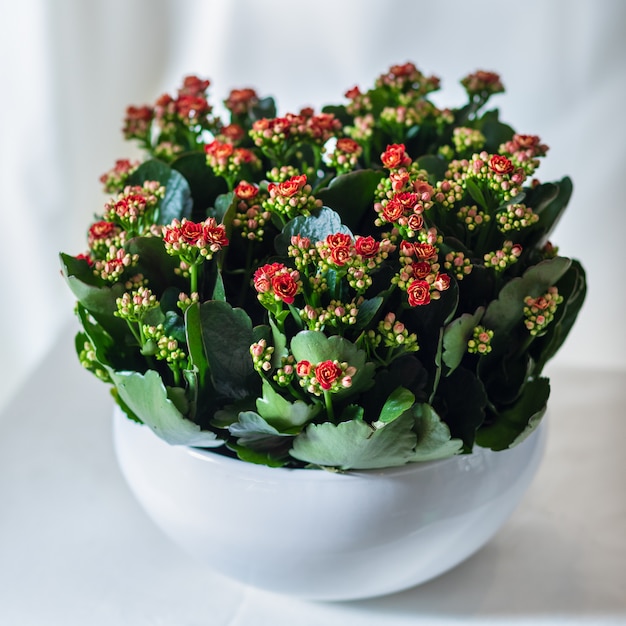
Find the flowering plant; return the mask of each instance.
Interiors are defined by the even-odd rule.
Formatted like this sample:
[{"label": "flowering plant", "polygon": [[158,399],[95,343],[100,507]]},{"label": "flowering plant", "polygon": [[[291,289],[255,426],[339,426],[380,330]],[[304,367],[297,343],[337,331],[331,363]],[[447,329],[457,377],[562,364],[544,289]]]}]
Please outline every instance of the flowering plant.
[{"label": "flowering plant", "polygon": [[533,176],[548,149],[537,136],[518,134],[485,106],[491,95],[504,91],[498,75],[480,70],[462,80],[469,102],[458,109],[439,109],[429,98],[440,82],[408,63],[389,68],[369,90],[349,89],[344,104],[277,117],[274,101],[249,89],[233,90],[224,102],[227,116],[218,117],[207,98],[209,82],[190,75],[174,96],[162,95],[154,106],[128,107],[123,131],[126,138],[138,141],[148,156],[142,163],[122,159],[101,179],[111,198],[88,231],[88,252],[74,256],[61,254],[63,273],[78,301],[76,311],[82,326],[75,343],[81,364],[112,386],[113,396],[124,412],[170,443],[213,448],[217,452],[273,466],[349,469],[387,467],[471,452],[474,445],[500,450],[517,444],[540,422],[551,389],[541,370],[563,343],[585,299],[585,275],[579,262],[560,256],[547,239],[572,194],[571,180],[542,184]]}]

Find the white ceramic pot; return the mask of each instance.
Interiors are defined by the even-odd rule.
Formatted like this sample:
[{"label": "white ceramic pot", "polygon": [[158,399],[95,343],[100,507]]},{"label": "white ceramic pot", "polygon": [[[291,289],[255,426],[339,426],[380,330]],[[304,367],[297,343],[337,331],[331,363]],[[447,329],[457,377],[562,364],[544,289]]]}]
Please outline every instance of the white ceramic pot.
[{"label": "white ceramic pot", "polygon": [[517,447],[500,453],[478,448],[474,454],[391,469],[334,473],[318,470],[272,468],[250,464],[207,451],[169,445],[158,438],[147,428],[130,421],[117,409],[114,420],[115,445],[120,465],[130,487],[149,515],[173,541],[215,570],[234,579],[259,588],[303,598],[333,600],[365,598],[395,592],[421,583],[454,567],[484,545],[503,524],[521,498],[536,471],[543,449],[543,425]]}]

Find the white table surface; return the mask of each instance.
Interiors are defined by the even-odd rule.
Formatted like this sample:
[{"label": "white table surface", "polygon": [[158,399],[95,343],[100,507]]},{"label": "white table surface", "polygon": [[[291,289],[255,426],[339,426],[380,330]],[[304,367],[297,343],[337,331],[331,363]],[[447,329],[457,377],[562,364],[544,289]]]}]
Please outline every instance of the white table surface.
[{"label": "white table surface", "polygon": [[118,469],[111,442],[111,402],[107,388],[79,366],[73,352],[72,330],[67,332],[0,416],[0,624],[4,626],[340,626],[476,624],[626,624],[626,373],[557,369],[548,371],[552,381],[548,444],[544,460],[531,489],[506,525],[488,545],[456,569],[420,587],[379,599],[340,603],[308,603],[250,589],[211,572],[175,547],[155,528],[132,497]]}]

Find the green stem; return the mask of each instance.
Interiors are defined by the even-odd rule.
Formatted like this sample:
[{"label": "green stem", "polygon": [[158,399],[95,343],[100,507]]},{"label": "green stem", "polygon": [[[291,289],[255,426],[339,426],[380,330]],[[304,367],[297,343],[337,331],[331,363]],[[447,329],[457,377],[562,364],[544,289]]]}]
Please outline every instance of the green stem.
[{"label": "green stem", "polygon": [[335,422],[334,411],[332,404],[332,395],[330,391],[326,390],[323,391],[326,410],[328,416],[330,421]]},{"label": "green stem", "polygon": [[198,293],[198,267],[197,263],[193,263],[190,267],[190,285],[191,293]]}]

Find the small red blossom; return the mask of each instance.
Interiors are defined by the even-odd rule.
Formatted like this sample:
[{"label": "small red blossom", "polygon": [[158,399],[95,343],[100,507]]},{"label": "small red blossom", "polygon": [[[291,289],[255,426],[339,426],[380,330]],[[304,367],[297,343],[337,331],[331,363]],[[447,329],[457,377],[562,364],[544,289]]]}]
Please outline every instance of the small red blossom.
[{"label": "small red blossom", "polygon": [[349,99],[353,100],[360,96],[361,92],[358,86],[355,86],[345,92],[344,96]]},{"label": "small red blossom", "polygon": [[424,221],[422,216],[420,214],[414,213],[407,218],[407,224],[408,228],[414,231],[418,231],[422,229],[424,225]]},{"label": "small red blossom", "polygon": [[388,169],[393,170],[410,165],[411,161],[410,157],[406,153],[404,144],[393,144],[387,146],[386,150],[381,155],[381,161],[384,167]]},{"label": "small red blossom", "polygon": [[422,261],[411,264],[411,266],[413,277],[417,279],[423,279],[431,273],[431,265],[426,261]]},{"label": "small red blossom", "polygon": [[89,255],[84,253],[79,253],[81,254],[76,255],[74,259],[86,261],[90,268],[91,267],[95,264],[93,260]]},{"label": "small red blossom", "polygon": [[409,305],[414,307],[428,304],[430,301],[430,285],[426,280],[416,279],[410,282],[407,288],[408,301]]},{"label": "small red blossom", "polygon": [[313,368],[312,364],[306,360],[301,360],[296,365],[296,374],[300,377],[305,377],[309,376]]},{"label": "small red blossom", "polygon": [[287,304],[292,304],[299,290],[299,286],[297,280],[300,274],[296,271],[292,271],[290,272],[281,272],[273,276],[271,281],[271,285],[274,292],[281,300]]},{"label": "small red blossom", "polygon": [[106,239],[115,236],[119,231],[119,230],[114,223],[102,220],[97,222],[96,222],[89,228],[88,235],[89,242]]},{"label": "small red blossom", "polygon": [[326,236],[326,243],[331,249],[339,247],[349,247],[352,243],[352,239],[349,234],[341,233],[337,233]]},{"label": "small red blossom", "polygon": [[415,256],[420,259],[427,260],[433,258],[437,256],[437,249],[434,245],[427,243],[423,243],[419,242],[414,244]]},{"label": "small red blossom", "polygon": [[346,137],[343,137],[337,140],[336,149],[344,153],[349,154],[359,153],[362,150],[360,144],[354,140]]},{"label": "small red blossom", "polygon": [[249,200],[254,198],[259,192],[259,187],[256,185],[245,181],[241,181],[234,189],[234,193],[236,197],[242,200]]},{"label": "small red blossom", "polygon": [[195,245],[203,236],[204,229],[203,224],[186,220],[181,223],[179,232],[180,240],[191,245]]},{"label": "small red blossom", "polygon": [[380,247],[380,243],[376,241],[373,237],[369,236],[365,237],[357,236],[355,242],[355,246],[356,252],[364,258],[368,259],[374,257],[378,254]]},{"label": "small red blossom", "polygon": [[256,91],[250,88],[244,88],[242,89],[233,89],[230,93],[228,97],[224,102],[225,106],[235,115],[245,115],[252,107],[258,103],[258,97]]},{"label": "small red blossom", "polygon": [[221,129],[220,134],[226,139],[230,142],[235,143],[239,142],[244,138],[246,134],[244,129],[242,126],[233,123],[225,126]]},{"label": "small red blossom", "polygon": [[330,390],[333,384],[343,373],[338,364],[330,360],[319,363],[315,368],[315,378],[324,390]]},{"label": "small red blossom", "polygon": [[348,262],[351,257],[351,248],[348,246],[334,246],[330,250],[329,260],[335,265],[340,267],[344,265]]},{"label": "small red blossom", "polygon": [[208,88],[211,84],[209,80],[201,79],[193,74],[188,76],[184,77],[182,86],[178,91],[179,96],[185,95],[186,96],[195,96],[202,95]]},{"label": "small red blossom", "polygon": [[397,221],[404,216],[405,212],[405,208],[400,201],[395,198],[390,199],[386,205],[382,207],[382,217],[388,222],[392,223]]},{"label": "small red blossom", "polygon": [[253,283],[255,288],[258,293],[266,293],[271,287],[271,280],[274,275],[285,268],[283,264],[275,262],[273,263],[264,265],[256,270],[253,279]]},{"label": "small red blossom", "polygon": [[444,291],[448,289],[450,285],[451,281],[450,276],[446,274],[442,274],[438,273],[433,283],[433,287],[434,287],[439,291]]},{"label": "small red blossom", "polygon": [[228,245],[229,241],[226,235],[226,231],[225,226],[216,222],[215,218],[207,218],[203,224],[203,237],[207,243],[208,246],[215,252]]},{"label": "small red blossom", "polygon": [[506,157],[501,155],[493,155],[489,161],[489,168],[497,174],[504,175],[509,174],[514,171],[514,166],[512,162]]}]

